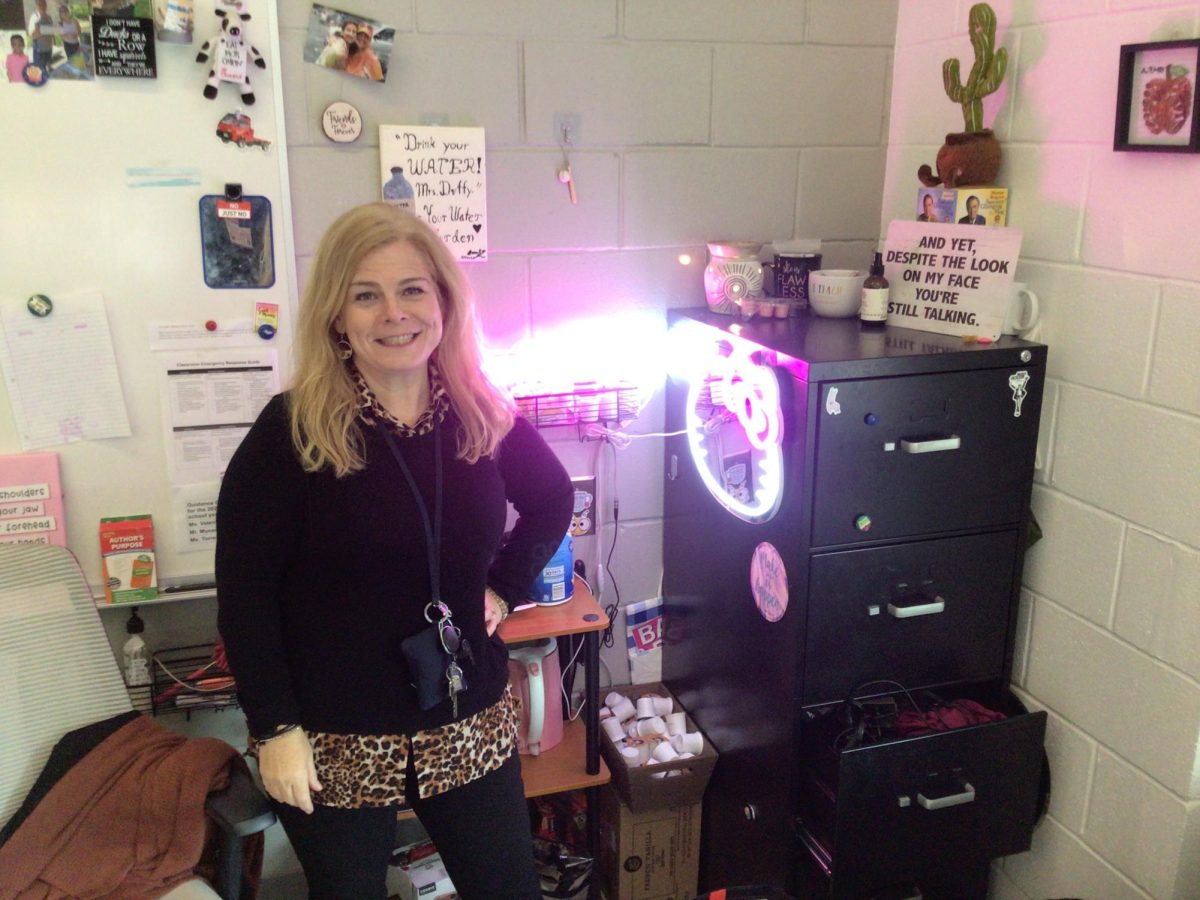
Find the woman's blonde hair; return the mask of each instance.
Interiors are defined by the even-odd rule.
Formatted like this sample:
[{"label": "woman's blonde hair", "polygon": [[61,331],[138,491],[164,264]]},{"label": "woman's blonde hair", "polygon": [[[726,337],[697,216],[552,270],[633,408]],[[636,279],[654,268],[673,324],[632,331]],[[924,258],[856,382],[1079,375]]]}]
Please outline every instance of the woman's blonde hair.
[{"label": "woman's blonde hair", "polygon": [[298,367],[290,397],[291,438],[306,471],[314,472],[331,465],[339,478],[364,467],[362,435],[357,420],[357,396],[345,362],[339,358],[336,318],[342,312],[352,279],[363,259],[375,250],[395,242],[406,243],[422,256],[434,278],[443,321],[443,337],[432,355],[452,407],[461,423],[457,456],[471,463],[492,454],[513,425],[513,408],[503,393],[482,373],[479,333],[470,286],[456,261],[434,230],[411,214],[387,203],[373,203],[353,208],[339,217],[322,236],[303,294],[299,318],[297,347]]}]

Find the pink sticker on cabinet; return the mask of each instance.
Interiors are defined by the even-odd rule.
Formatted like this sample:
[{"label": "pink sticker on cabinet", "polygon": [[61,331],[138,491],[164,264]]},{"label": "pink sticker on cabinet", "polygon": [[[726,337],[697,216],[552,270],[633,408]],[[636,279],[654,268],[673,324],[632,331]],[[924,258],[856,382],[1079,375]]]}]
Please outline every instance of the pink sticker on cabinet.
[{"label": "pink sticker on cabinet", "polygon": [[751,561],[750,578],[753,598],[760,613],[768,622],[778,622],[786,612],[788,604],[788,591],[787,576],[784,564],[778,551],[771,543],[763,542],[756,547]]}]

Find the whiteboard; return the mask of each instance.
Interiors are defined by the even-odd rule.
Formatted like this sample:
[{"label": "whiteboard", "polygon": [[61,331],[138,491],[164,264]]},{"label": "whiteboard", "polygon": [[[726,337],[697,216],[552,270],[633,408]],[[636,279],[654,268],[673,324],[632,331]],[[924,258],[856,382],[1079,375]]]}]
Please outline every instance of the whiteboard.
[{"label": "whiteboard", "polygon": [[[161,355],[151,350],[150,329],[156,323],[220,323],[253,318],[255,302],[279,304],[277,336],[249,347],[275,350],[284,386],[291,371],[291,337],[297,301],[275,0],[253,0],[244,33],[265,57],[267,69],[250,68],[256,104],[244,107],[235,86],[222,83],[215,101],[202,96],[209,66],[195,61],[198,50],[218,29],[212,0],[196,0],[194,44],[157,43],[157,80],[102,78],[83,83],[55,80],[38,89],[21,84],[0,84],[4,122],[0,137],[3,177],[0,223],[0,303],[22,306],[33,293],[62,297],[93,292],[103,294],[131,433],[129,437],[74,442],[45,448],[59,454],[68,542],[92,585],[100,584],[98,528],[101,517],[149,513],[154,517],[159,584],[209,580],[213,571],[212,550],[190,550],[176,540],[160,393]],[[275,284],[266,289],[213,289],[206,286],[202,266],[198,205],[202,195],[223,194],[225,183],[241,183],[245,194],[267,197],[273,209]],[[252,117],[255,135],[272,141],[268,150],[222,143],[215,134],[220,118],[240,108]],[[0,455],[23,452],[6,388],[0,382]]]}]

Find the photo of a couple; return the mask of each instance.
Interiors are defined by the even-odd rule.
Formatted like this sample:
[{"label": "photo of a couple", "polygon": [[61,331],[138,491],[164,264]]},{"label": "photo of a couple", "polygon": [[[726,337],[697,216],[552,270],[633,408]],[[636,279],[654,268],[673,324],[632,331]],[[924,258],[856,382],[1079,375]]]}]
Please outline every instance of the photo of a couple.
[{"label": "photo of a couple", "polygon": [[326,68],[344,72],[348,75],[378,82],[385,82],[394,38],[394,28],[364,17],[314,4],[310,18],[304,53],[305,61]]}]

